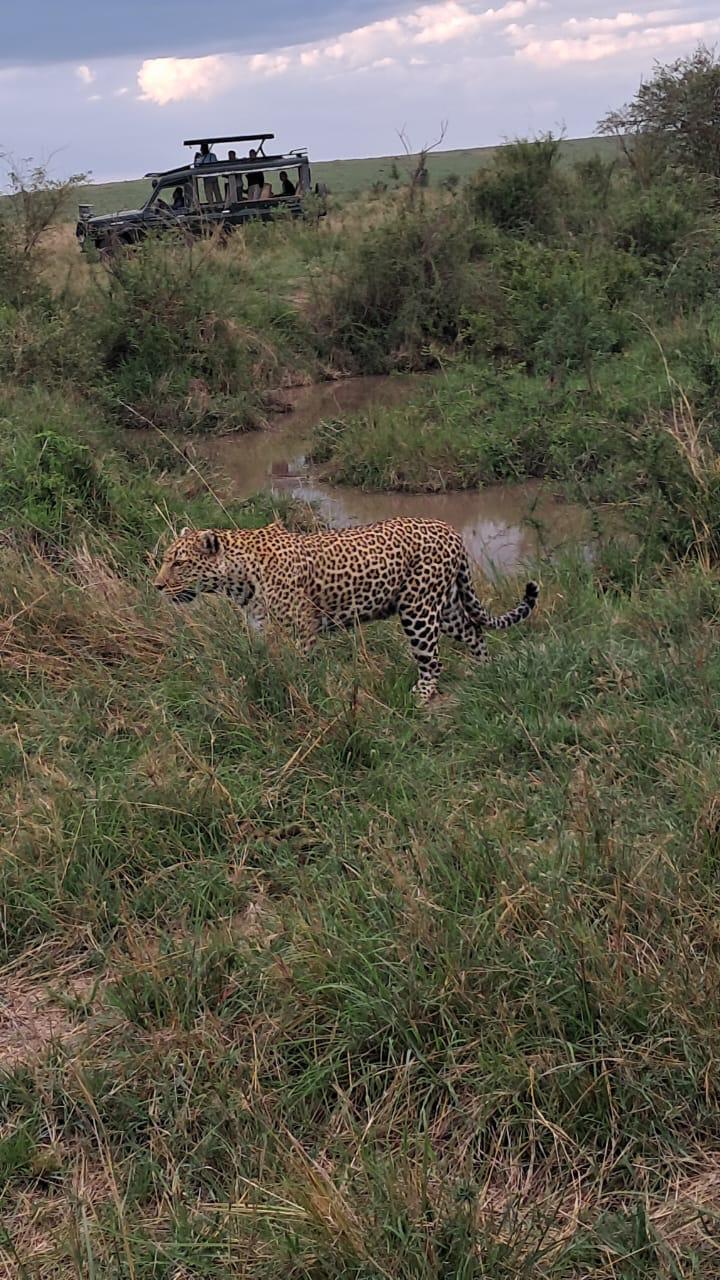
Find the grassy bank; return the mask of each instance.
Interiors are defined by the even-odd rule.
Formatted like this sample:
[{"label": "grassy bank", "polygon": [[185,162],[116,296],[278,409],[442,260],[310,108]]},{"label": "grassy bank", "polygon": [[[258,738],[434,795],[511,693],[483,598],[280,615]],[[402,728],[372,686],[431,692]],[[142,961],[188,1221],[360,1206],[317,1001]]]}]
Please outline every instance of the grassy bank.
[{"label": "grassy bank", "polygon": [[[182,495],[181,472],[139,475],[82,407],[37,389],[6,395],[2,499],[14,532],[2,545],[0,901],[0,1226],[0,1259],[21,1277],[136,1276],[442,1277],[700,1276],[720,1262],[708,1223],[717,1206],[718,1114],[717,800],[720,595],[715,578],[696,566],[620,591],[606,588],[605,561],[542,566],[543,611],[531,625],[492,643],[494,664],[479,670],[447,644],[441,698],[425,711],[412,704],[412,666],[394,622],[325,642],[308,661],[280,641],[249,638],[235,609],[219,600],[181,611],[156,600],[148,579],[169,524],[218,521],[210,494]],[[263,498],[225,510],[221,522],[257,525],[270,517]],[[506,582],[496,605],[515,598],[521,584]],[[283,517],[301,525],[313,515],[292,508]]]},{"label": "grassy bank", "polygon": [[[540,623],[492,645],[496,664],[478,672],[449,647],[441,700],[427,713],[411,707],[411,669],[394,624],[326,643],[308,663],[286,648],[249,641],[230,606],[207,604],[181,615],[151,599],[140,552],[119,532],[78,541],[54,567],[35,553],[4,553],[2,691],[6,712],[0,886],[5,1030],[0,1090],[1,1258],[21,1276],[198,1276],[466,1276],[700,1276],[718,1261],[705,1216],[716,1203],[718,1130],[717,786],[718,589],[698,570],[622,597],[600,595],[586,566],[544,571],[545,603]],[[240,521],[263,519],[262,508],[234,511]]]}]

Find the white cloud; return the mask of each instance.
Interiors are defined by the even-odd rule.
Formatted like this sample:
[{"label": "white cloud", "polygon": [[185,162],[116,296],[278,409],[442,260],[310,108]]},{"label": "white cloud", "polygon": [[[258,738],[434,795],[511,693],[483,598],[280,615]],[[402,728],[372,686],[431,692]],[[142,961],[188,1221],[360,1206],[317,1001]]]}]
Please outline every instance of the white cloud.
[{"label": "white cloud", "polygon": [[114,90],[113,97],[120,97],[124,96],[128,94],[129,90],[127,86],[124,86]]},{"label": "white cloud", "polygon": [[102,95],[96,93],[88,96],[88,102],[96,102],[101,100]]},{"label": "white cloud", "polygon": [[563,23],[563,27],[573,34],[588,34],[609,32],[628,29],[639,26],[651,26],[658,23],[670,22],[683,17],[683,10],[677,9],[653,10],[643,15],[628,11],[619,12],[611,17],[571,18]]},{"label": "white cloud", "polygon": [[96,78],[96,73],[88,66],[84,64],[75,67],[75,75],[82,83],[88,86],[94,82]]},{"label": "white cloud", "polygon": [[498,9],[492,8],[478,10],[476,4],[461,4],[454,0],[446,0],[445,3],[423,6],[407,18],[408,26],[418,28],[413,37],[414,42],[419,44],[442,43],[470,36],[487,26],[523,16],[532,9],[539,7],[539,0],[510,0]]},{"label": "white cloud", "polygon": [[285,72],[290,64],[290,56],[283,54],[258,54],[251,57],[249,61],[249,71],[271,76]]},{"label": "white cloud", "polygon": [[[590,63],[636,51],[654,51],[670,48],[682,49],[720,34],[720,19],[709,20],[640,29],[614,33],[601,31],[582,38],[537,39],[526,42],[517,49],[515,56],[547,69],[575,63]],[[518,35],[522,39],[522,29]]]},{"label": "white cloud", "polygon": [[413,45],[441,46],[461,39],[466,41],[485,28],[503,23],[544,6],[544,0],[509,0],[498,8],[489,8],[474,0],[443,0],[439,3],[423,4],[408,14],[377,21],[345,32],[325,44],[299,46],[255,53],[248,57],[232,54],[219,54],[196,58],[167,57],[145,60],[137,73],[141,99],[161,105],[192,98],[211,98],[227,90],[234,81],[253,76],[271,77],[289,72],[300,72],[325,68],[328,73],[336,73],[339,67],[355,72],[385,68],[403,63],[418,66],[427,65],[427,58],[407,58]]},{"label": "white cloud", "polygon": [[[628,8],[603,17],[601,0],[599,16],[561,18],[553,13],[548,0],[507,0],[496,7],[487,7],[487,0],[438,0],[417,5],[412,11],[349,30],[326,42],[260,51],[249,56],[229,53],[195,58],[168,57],[145,60],[137,73],[140,98],[160,105],[194,98],[210,99],[251,78],[313,75],[321,78],[393,67],[428,67],[428,71],[458,67],[458,47],[465,62],[469,56],[484,59],[514,50],[514,57],[546,69],[576,63],[591,63],[637,51],[687,46],[720,32],[720,18],[703,21],[679,21],[684,12],[678,9],[656,9],[644,13]],[[521,20],[537,12],[539,26]],[[89,68],[77,68],[77,74],[84,72],[95,78]]]},{"label": "white cloud", "polygon": [[416,44],[435,43],[444,43],[473,33],[483,24],[484,16],[453,0],[448,0],[442,4],[422,6],[415,14],[411,14],[408,19],[409,24],[419,28],[413,38]]},{"label": "white cloud", "polygon": [[139,69],[137,78],[141,99],[162,105],[191,98],[208,99],[227,90],[236,78],[236,58],[223,55],[210,55],[196,58],[184,58],[170,57],[145,60]]},{"label": "white cloud", "polygon": [[400,44],[403,34],[403,23],[397,17],[373,23],[344,33],[331,43],[314,50],[320,59],[324,57],[336,62],[342,60],[355,67],[364,63],[375,54],[385,57],[388,46],[395,48]]}]

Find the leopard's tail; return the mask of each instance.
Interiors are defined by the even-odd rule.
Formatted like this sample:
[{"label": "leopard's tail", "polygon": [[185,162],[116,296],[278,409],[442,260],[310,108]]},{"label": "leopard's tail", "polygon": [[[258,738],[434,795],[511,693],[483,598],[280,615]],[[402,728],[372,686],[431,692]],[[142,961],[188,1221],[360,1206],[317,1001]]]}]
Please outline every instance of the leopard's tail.
[{"label": "leopard's tail", "polygon": [[463,607],[475,626],[491,630],[504,630],[527,619],[535,607],[539,596],[539,586],[534,580],[527,583],[523,600],[517,605],[502,615],[496,616],[489,613],[478,598],[472,585],[468,565],[466,561],[460,568],[457,579],[459,597]]}]

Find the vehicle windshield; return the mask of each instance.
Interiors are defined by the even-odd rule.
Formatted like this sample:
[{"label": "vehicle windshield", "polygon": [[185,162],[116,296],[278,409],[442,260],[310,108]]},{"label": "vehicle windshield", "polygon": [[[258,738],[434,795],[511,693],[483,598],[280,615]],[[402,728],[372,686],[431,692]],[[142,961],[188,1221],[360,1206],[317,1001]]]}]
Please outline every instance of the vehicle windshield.
[{"label": "vehicle windshield", "polygon": [[176,213],[187,211],[192,205],[192,183],[187,179],[180,179],[176,176],[175,178],[159,181],[153,189],[144,207],[158,212],[170,210]]}]

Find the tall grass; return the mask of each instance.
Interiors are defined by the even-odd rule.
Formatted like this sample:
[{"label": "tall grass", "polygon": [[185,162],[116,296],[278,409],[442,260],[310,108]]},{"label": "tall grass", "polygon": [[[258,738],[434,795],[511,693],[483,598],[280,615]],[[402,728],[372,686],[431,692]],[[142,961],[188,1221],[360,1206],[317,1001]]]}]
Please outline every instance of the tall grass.
[{"label": "tall grass", "polygon": [[[516,151],[470,191],[384,207],[373,227],[255,229],[226,248],[149,245],[89,273],[87,290],[51,290],[35,262],[20,297],[2,294],[0,675],[0,1270],[35,1280],[182,1280],[220,1276],[299,1280],[667,1278],[711,1276],[719,1272],[718,971],[718,485],[715,213],[694,196],[681,207],[639,194],[628,175],[599,167],[560,176],[533,148]],[[264,524],[277,504],[265,495],[222,511],[194,471],[195,497],[182,488],[181,446],[140,472],[116,428],[121,412],[193,431],[248,425],[277,385],[316,372],[435,366],[444,370],[435,390],[399,409],[323,426],[317,454],[336,480],[419,489],[543,475],[620,506],[642,535],[644,559],[604,541],[594,562],[541,563],[544,607],[528,627],[492,642],[494,664],[479,670],[448,645],[442,697],[422,711],[411,700],[412,671],[395,623],[329,639],[306,659],[274,635],[261,643],[226,600],[174,610],[149,587],[159,547],[179,524]],[[507,225],[520,173],[527,200],[520,224]],[[313,514],[283,506],[283,518],[301,528]]]},{"label": "tall grass", "polygon": [[88,547],[54,567],[9,550],[4,557],[2,687],[14,716],[2,743],[7,803],[2,813],[0,948],[15,1006],[34,992],[51,1031],[5,1055],[1,1089],[4,1259],[38,1276],[113,1274],[396,1276],[632,1274],[645,1277],[701,1274],[717,1255],[703,1223],[716,1204],[717,1105],[716,817],[717,736],[706,709],[717,699],[720,668],[714,658],[718,595],[711,579],[695,570],[624,599],[598,596],[589,569],[575,564],[544,574],[548,605],[541,625],[495,646],[497,665],[478,673],[450,649],[445,698],[429,713],[411,709],[411,674],[393,626],[330,642],[310,660],[248,639],[230,606],[207,604],[182,617],[148,599],[148,590]]}]

